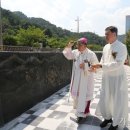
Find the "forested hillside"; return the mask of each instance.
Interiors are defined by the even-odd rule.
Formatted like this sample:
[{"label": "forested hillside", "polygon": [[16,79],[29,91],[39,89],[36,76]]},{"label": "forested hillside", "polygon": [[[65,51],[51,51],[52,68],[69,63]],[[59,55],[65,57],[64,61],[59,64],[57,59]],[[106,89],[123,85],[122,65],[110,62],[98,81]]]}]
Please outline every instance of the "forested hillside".
[{"label": "forested hillside", "polygon": [[101,50],[103,45],[106,43],[104,38],[99,36],[94,33],[90,32],[86,32],[78,33],[70,32],[69,30],[63,29],[54,25],[47,21],[41,18],[28,17],[24,14],[23,13],[18,11],[14,12],[12,12],[8,10],[2,9],[2,25],[3,41],[4,45],[8,45],[27,46],[31,46],[38,47],[41,45],[38,43],[42,43],[42,46],[45,47],[59,48],[63,48],[69,40],[76,40],[81,37],[87,37],[88,39],[88,46],[93,49],[96,50]]}]

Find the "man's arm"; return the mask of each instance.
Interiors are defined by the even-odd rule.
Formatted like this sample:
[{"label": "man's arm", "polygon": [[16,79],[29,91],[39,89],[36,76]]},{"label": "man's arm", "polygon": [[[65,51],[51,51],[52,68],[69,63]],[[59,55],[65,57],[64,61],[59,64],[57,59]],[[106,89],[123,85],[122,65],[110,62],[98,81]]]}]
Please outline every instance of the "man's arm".
[{"label": "man's arm", "polygon": [[94,68],[98,68],[96,69],[101,68],[105,71],[112,71],[117,69],[122,65],[123,65],[127,56],[127,51],[126,46],[123,46],[121,50],[120,49],[115,59],[115,61],[109,63],[105,63],[101,62],[102,63],[91,66]]},{"label": "man's arm", "polygon": [[63,51],[63,55],[69,60],[70,60],[74,59],[74,55],[72,51],[72,48],[73,44],[71,43],[69,43],[65,48]]}]

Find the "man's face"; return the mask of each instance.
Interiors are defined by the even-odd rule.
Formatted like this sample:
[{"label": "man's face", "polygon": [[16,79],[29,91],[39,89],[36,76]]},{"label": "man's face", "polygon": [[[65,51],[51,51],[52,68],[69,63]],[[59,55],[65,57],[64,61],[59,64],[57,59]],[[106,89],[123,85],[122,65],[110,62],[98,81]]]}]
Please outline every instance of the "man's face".
[{"label": "man's face", "polygon": [[80,43],[78,44],[77,45],[77,49],[81,52],[85,50],[86,49],[86,45]]},{"label": "man's face", "polygon": [[115,40],[116,36],[116,33],[114,33],[110,31],[106,31],[105,34],[106,41],[109,43],[111,43]]}]

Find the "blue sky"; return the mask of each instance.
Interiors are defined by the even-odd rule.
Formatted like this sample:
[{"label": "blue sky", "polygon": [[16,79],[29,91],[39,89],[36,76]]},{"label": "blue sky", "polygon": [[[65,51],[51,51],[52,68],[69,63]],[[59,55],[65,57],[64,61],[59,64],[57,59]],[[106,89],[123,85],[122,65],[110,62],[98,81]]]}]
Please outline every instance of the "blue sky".
[{"label": "blue sky", "polygon": [[82,32],[88,31],[93,32],[101,36],[105,35],[104,34],[104,29],[108,26],[113,25],[118,27],[119,33],[120,34],[124,34],[125,32],[125,17],[126,15],[130,15],[130,0],[1,0],[2,9],[3,8],[13,11],[20,11],[22,12],[29,17],[40,17],[54,24],[59,27],[62,27],[63,29],[67,29],[71,31],[76,32],[77,30],[77,25],[76,21],[77,17],[78,15],[80,19],[79,26],[79,31]]}]

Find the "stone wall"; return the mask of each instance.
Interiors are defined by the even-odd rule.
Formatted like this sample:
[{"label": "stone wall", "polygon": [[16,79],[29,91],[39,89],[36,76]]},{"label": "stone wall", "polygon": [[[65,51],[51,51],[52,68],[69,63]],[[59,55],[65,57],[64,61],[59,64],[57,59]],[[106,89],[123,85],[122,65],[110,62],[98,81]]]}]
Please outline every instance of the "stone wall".
[{"label": "stone wall", "polygon": [[[55,53],[48,53],[50,52],[42,53],[35,53],[29,52],[31,53],[10,52],[0,52],[0,126],[1,126],[7,122],[18,116],[33,106],[37,103],[46,98],[66,85],[70,82],[71,72],[71,68],[72,64],[71,61],[66,60],[63,55],[59,52]],[[100,59],[101,55],[101,53],[97,53],[98,58]]]}]

